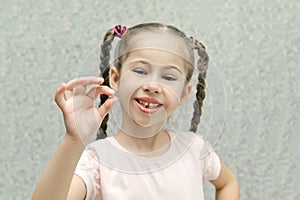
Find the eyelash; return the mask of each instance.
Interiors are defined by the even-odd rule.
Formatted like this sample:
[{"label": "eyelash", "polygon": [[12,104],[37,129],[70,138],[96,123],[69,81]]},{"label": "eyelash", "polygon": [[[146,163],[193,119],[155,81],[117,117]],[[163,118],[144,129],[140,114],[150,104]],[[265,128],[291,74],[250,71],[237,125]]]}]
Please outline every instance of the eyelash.
[{"label": "eyelash", "polygon": [[176,81],[177,80],[174,76],[170,75],[163,75],[165,76],[161,77],[167,81]]},{"label": "eyelash", "polygon": [[[162,78],[167,81],[175,81],[178,79],[172,75],[163,75]],[[138,68],[134,69],[132,71],[137,74],[142,75],[146,75],[148,74],[145,70]]]},{"label": "eyelash", "polygon": [[131,70],[135,73],[142,75],[147,75],[147,72],[144,70],[139,68],[137,69],[136,69]]}]

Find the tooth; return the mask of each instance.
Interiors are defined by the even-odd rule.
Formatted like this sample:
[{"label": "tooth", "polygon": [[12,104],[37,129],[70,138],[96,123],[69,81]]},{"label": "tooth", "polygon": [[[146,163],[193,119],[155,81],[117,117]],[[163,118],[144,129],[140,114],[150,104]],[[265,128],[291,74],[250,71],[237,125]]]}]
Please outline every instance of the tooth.
[{"label": "tooth", "polygon": [[147,108],[154,108],[159,107],[159,104],[154,103],[145,101],[138,99],[138,101],[137,99],[138,103]]}]

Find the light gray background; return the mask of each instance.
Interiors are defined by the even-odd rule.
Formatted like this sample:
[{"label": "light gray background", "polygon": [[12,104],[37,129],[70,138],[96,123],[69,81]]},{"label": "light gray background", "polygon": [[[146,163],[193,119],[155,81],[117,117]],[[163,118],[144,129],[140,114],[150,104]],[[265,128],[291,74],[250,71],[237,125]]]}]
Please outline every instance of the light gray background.
[{"label": "light gray background", "polygon": [[[300,74],[299,65],[299,1],[260,0],[252,1],[241,0],[227,1],[198,1],[194,0],[180,1],[171,0],[167,1],[160,0],[146,1],[133,0],[71,1],[6,1],[2,0],[0,4],[1,13],[0,30],[1,43],[0,100],[1,123],[0,138],[0,199],[29,199],[39,177],[57,146],[64,133],[62,117],[53,100],[54,91],[64,81],[77,77],[78,70],[89,53],[100,42],[105,31],[114,25],[119,24],[130,26],[143,22],[156,21],[174,25],[205,43],[222,76],[227,97],[227,111],[225,125],[221,139],[216,147],[216,151],[238,176],[241,189],[241,199],[276,199],[293,200],[300,199],[299,186],[299,123],[300,101],[299,78]],[[205,184],[206,199],[213,199],[213,187],[209,184]]]}]

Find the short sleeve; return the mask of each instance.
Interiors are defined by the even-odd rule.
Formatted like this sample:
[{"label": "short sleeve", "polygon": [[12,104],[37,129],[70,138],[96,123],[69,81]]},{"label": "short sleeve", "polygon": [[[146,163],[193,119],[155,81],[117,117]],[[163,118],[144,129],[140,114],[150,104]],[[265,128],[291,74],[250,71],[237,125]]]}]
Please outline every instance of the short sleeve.
[{"label": "short sleeve", "polygon": [[90,147],[87,147],[82,154],[80,159],[75,170],[75,174],[82,178],[86,186],[87,192],[86,196],[86,200],[102,199],[101,196],[101,191],[100,174],[100,164],[96,150]]},{"label": "short sleeve", "polygon": [[219,176],[221,169],[221,162],[218,155],[217,155],[212,147],[209,143],[204,141],[201,152],[200,158],[202,162],[202,167],[203,181],[207,181],[216,180]]}]

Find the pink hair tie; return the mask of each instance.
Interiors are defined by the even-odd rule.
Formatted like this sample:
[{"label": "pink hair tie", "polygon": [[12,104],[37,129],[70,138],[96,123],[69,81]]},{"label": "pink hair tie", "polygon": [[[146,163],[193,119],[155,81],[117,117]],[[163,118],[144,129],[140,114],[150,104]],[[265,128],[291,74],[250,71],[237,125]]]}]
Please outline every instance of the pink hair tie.
[{"label": "pink hair tie", "polygon": [[126,26],[118,25],[113,28],[115,34],[120,38],[121,38],[127,33],[128,29]]},{"label": "pink hair tie", "polygon": [[190,39],[193,45],[196,45],[198,42],[198,40],[197,40],[193,37],[191,35]]}]

